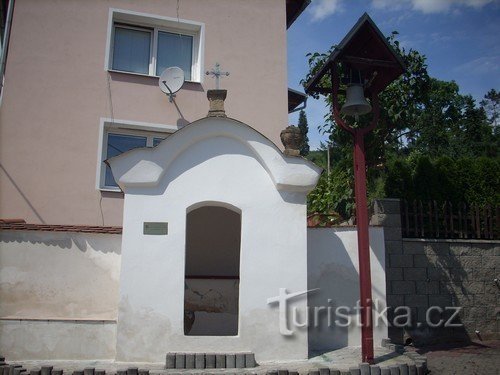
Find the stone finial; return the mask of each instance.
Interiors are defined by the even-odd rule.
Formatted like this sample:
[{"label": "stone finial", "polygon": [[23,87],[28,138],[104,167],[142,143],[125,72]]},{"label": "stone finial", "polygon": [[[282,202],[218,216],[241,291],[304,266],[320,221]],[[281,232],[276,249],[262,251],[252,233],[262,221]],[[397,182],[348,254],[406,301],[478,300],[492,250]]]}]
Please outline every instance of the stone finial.
[{"label": "stone finial", "polygon": [[217,89],[207,90],[207,97],[209,101],[209,111],[206,117],[226,117],[224,106],[224,101],[227,95],[227,90]]},{"label": "stone finial", "polygon": [[288,126],[287,128],[281,131],[280,137],[282,142],[285,147],[284,154],[288,156],[300,156],[300,149],[302,145],[303,141],[303,135],[301,131],[298,127],[294,126]]}]

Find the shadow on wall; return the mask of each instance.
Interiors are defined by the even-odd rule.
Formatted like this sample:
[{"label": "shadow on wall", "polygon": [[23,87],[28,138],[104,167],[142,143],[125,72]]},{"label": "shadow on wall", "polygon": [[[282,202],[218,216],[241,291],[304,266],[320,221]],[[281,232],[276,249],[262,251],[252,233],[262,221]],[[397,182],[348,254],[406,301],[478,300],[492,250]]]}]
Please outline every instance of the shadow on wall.
[{"label": "shadow on wall", "polygon": [[115,243],[109,241],[110,236],[119,236],[121,235],[99,234],[89,234],[65,232],[61,232],[25,231],[0,231],[0,243],[6,243],[15,242],[20,243],[41,244],[56,247],[63,249],[70,249],[76,246],[80,251],[85,252],[90,249],[106,254],[109,253],[121,254],[121,247],[119,241]]},{"label": "shadow on wall", "polygon": [[[493,319],[488,319],[489,312],[480,299],[485,298],[485,283],[474,279],[478,272],[473,266],[481,267],[481,256],[471,256],[471,246],[466,244],[441,242],[416,242],[403,240],[403,254],[407,256],[413,256],[413,267],[402,268],[404,281],[400,282],[392,281],[393,293],[405,292],[405,288],[409,288],[404,296],[404,304],[410,308],[412,313],[412,326],[406,329],[406,334],[403,339],[407,343],[412,342],[418,346],[447,341],[455,341],[470,342],[471,338],[476,338],[475,329],[481,331],[479,321],[497,324]],[[455,315],[456,307],[462,307],[461,311]]]},{"label": "shadow on wall", "polygon": [[24,201],[42,224],[46,223],[44,220],[32,204],[31,202],[14,179],[8,172],[2,164],[0,164],[0,168],[4,173],[15,189],[19,194]]},{"label": "shadow on wall", "polygon": [[[318,288],[318,290],[309,294],[308,299],[310,325],[308,337],[309,357],[315,356],[336,349],[348,346],[349,327],[341,327],[333,322],[337,318],[342,325],[346,320],[331,314],[330,320],[326,309],[318,310],[319,306],[332,307],[332,312],[339,306],[355,307],[359,297],[358,287],[359,283],[358,273],[343,242],[332,230],[326,230],[332,234],[324,238],[328,243],[322,247],[317,237],[320,233],[325,234],[325,229],[308,229],[308,243],[314,243],[320,246],[308,246],[308,290]],[[313,312],[315,306],[318,313]],[[350,314],[352,319],[352,311]]]}]

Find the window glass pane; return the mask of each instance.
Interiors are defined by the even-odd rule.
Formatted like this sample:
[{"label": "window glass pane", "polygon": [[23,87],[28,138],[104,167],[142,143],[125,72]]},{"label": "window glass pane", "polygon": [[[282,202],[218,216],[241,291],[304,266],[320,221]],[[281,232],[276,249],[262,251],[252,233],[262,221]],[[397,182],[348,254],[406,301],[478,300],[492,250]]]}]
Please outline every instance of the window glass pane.
[{"label": "window glass pane", "polygon": [[193,40],[192,36],[183,35],[164,32],[158,32],[158,40],[157,63],[156,74],[160,75],[166,67],[177,66],[184,70],[186,80],[191,80],[192,50]]},{"label": "window glass pane", "polygon": [[[109,133],[107,138],[108,138],[106,158],[108,159],[112,157],[117,156],[126,151],[139,147],[146,147],[147,141],[146,137],[127,135],[115,134]],[[115,181],[112,174],[110,167],[106,165],[105,186],[118,186]]]},{"label": "window glass pane", "polygon": [[163,139],[166,139],[164,138],[155,138],[157,137],[153,138],[153,147],[157,146]]},{"label": "window glass pane", "polygon": [[113,64],[112,68],[118,70],[149,74],[151,32],[125,28],[119,27],[115,27],[114,34],[113,59]]}]

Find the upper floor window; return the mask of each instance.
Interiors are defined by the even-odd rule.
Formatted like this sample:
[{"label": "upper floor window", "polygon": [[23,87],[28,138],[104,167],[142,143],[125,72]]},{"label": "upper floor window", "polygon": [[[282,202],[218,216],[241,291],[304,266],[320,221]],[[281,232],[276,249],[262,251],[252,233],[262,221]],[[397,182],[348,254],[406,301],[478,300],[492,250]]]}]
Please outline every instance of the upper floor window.
[{"label": "upper floor window", "polygon": [[177,66],[184,70],[186,81],[201,82],[203,41],[204,25],[193,21],[179,20],[173,18],[150,15],[135,12],[110,9],[110,25],[106,65],[106,69],[152,76],[159,76],[166,67]]}]

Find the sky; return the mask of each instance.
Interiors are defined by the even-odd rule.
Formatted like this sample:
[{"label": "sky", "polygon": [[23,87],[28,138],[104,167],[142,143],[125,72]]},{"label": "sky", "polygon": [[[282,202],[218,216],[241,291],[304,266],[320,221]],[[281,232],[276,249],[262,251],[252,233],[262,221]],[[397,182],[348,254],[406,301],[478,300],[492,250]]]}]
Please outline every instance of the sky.
[{"label": "sky", "polygon": [[[399,31],[398,40],[405,49],[413,48],[426,56],[429,74],[437,79],[458,82],[461,94],[470,94],[479,102],[488,91],[493,88],[500,92],[500,0],[313,0],[309,6],[288,30],[288,83],[290,88],[304,92],[299,80],[306,76],[308,69],[306,53],[311,52],[325,52],[334,44],[338,44],[362,15],[366,11],[385,36],[389,36],[392,31]],[[328,138],[317,130],[318,126],[324,123],[323,117],[328,111],[322,99],[316,100],[310,97],[307,102],[306,112],[309,128],[309,142],[311,149],[316,149]],[[289,124],[297,124],[299,112],[289,115]]]}]

